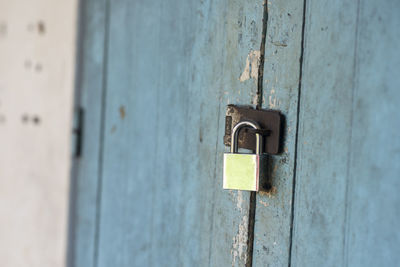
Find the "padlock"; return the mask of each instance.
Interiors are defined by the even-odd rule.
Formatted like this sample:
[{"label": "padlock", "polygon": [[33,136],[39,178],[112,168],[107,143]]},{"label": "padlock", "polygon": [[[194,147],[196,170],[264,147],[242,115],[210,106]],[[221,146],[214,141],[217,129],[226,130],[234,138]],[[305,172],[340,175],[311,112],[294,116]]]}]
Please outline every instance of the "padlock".
[{"label": "padlock", "polygon": [[224,153],[223,185],[223,189],[230,189],[254,191],[258,191],[260,180],[265,180],[266,170],[266,163],[267,155],[262,153],[263,142],[261,134],[256,132],[256,154],[238,154],[238,136],[241,129],[245,127],[250,127],[260,131],[259,125],[255,122],[249,121],[241,121],[235,125],[232,131],[231,149],[230,153]]}]

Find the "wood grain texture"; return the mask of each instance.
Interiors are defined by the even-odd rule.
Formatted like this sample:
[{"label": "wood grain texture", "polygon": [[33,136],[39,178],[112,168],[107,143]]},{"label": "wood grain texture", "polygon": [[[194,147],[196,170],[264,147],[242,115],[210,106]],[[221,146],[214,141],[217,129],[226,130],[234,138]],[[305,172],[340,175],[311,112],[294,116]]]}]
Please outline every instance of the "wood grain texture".
[{"label": "wood grain texture", "polygon": [[400,82],[399,77],[395,73],[400,65],[400,56],[394,44],[400,41],[398,30],[400,20],[398,13],[400,7],[397,1],[346,1],[340,5],[331,1],[307,1],[304,61],[301,91],[300,117],[296,184],[292,266],[393,266],[398,263],[400,238],[397,229],[398,221],[400,217],[398,210],[400,199],[396,191],[399,185],[399,116],[395,115],[400,96],[398,89]]},{"label": "wood grain texture", "polygon": [[355,89],[353,99],[353,123],[351,141],[351,150],[348,175],[347,204],[345,255],[346,265],[351,266],[394,266],[399,264],[400,258],[400,233],[398,229],[400,218],[400,196],[398,192],[400,185],[400,116],[398,110],[400,102],[400,76],[398,75],[400,67],[400,54],[397,46],[400,42],[400,2],[391,0],[377,2],[373,1],[360,1],[356,55]]},{"label": "wood grain texture", "polygon": [[222,190],[222,161],[225,106],[229,103],[240,104],[255,104],[259,48],[261,40],[263,7],[261,1],[139,1],[110,1],[110,14],[104,132],[104,144],[101,181],[101,197],[98,236],[98,266],[244,266],[248,261],[247,241],[248,232],[249,193]]},{"label": "wood grain texture", "polygon": [[68,266],[94,266],[96,255],[96,220],[98,205],[98,181],[100,170],[101,148],[101,133],[103,101],[104,60],[106,19],[106,1],[88,0],[80,2],[80,19],[77,68],[77,85],[75,101],[76,108],[84,108],[84,119],[81,155],[73,160],[71,201],[70,216],[70,238]]},{"label": "wood grain texture", "polygon": [[282,153],[277,156],[270,156],[269,165],[269,177],[272,186],[270,192],[257,194],[256,203],[256,214],[254,236],[254,245],[253,266],[287,266],[289,258],[290,237],[294,168],[298,96],[299,82],[303,16],[303,1],[289,1],[268,1],[268,17],[266,33],[265,58],[263,84],[263,107],[278,110],[285,116],[286,120]]},{"label": "wood grain texture", "polygon": [[305,24],[305,39],[302,83],[301,89],[296,186],[295,199],[294,232],[292,250],[292,266],[342,266],[344,262],[343,248],[345,232],[346,185],[348,162],[352,123],[352,91],[354,87],[354,63],[356,39],[357,11],[357,1],[348,1],[342,6],[330,1],[307,1]]}]

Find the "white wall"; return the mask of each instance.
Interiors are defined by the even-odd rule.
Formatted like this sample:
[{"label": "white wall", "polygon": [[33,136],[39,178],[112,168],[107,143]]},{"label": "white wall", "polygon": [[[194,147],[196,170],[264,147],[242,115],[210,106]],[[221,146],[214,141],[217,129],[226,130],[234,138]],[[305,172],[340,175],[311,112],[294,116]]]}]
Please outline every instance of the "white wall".
[{"label": "white wall", "polygon": [[65,266],[67,239],[68,201],[69,192],[70,142],[74,73],[77,0],[0,0],[0,267],[30,266],[50,267]]}]

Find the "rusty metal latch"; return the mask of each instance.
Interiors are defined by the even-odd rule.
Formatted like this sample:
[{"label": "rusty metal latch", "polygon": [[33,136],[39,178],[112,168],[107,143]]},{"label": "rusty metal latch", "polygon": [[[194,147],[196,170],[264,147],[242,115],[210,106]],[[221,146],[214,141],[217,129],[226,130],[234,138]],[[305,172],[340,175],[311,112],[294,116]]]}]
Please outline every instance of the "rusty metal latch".
[{"label": "rusty metal latch", "polygon": [[246,129],[239,133],[238,146],[242,148],[254,150],[256,146],[256,134],[262,135],[264,139],[262,150],[268,154],[278,154],[281,152],[280,143],[283,117],[279,111],[271,110],[258,110],[248,106],[244,106],[228,105],[226,112],[225,129],[224,144],[227,146],[231,146],[231,135],[233,127],[241,121],[255,121],[260,127],[260,129]]}]

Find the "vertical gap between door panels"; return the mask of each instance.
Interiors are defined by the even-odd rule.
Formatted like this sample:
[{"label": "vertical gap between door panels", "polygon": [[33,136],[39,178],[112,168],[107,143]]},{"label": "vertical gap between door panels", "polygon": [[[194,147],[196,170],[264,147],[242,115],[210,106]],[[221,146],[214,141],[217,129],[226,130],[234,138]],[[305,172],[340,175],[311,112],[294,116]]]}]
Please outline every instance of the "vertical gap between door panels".
[{"label": "vertical gap between door panels", "polygon": [[[262,109],[263,87],[263,77],[264,67],[265,47],[267,30],[268,18],[268,6],[267,1],[264,1],[263,8],[262,28],[262,32],[260,48],[260,59],[259,64],[257,86],[257,90],[256,94],[257,96],[257,100],[256,109]],[[254,235],[255,218],[256,208],[256,192],[250,192],[249,211],[248,232],[248,236],[247,257],[248,261],[246,263],[246,267],[251,267],[253,260]]]},{"label": "vertical gap between door panels", "polygon": [[297,109],[295,145],[294,161],[293,172],[292,195],[291,207],[290,228],[289,245],[288,266],[291,267],[292,262],[293,233],[294,235],[294,215],[295,199],[296,179],[296,175],[298,152],[298,142],[299,124],[300,106],[301,96],[302,82],[303,68],[304,60],[303,55],[304,57],[305,32],[306,12],[306,6],[307,8],[306,1],[308,0],[304,0],[303,5],[303,16],[302,25],[301,44],[301,48],[299,64],[300,64],[299,77]]},{"label": "vertical gap between door panels", "polygon": [[[75,77],[74,87],[73,112],[73,127],[75,127],[75,114],[82,106],[82,82],[84,44],[84,32],[85,34],[84,16],[86,9],[85,1],[78,1],[77,14],[77,24],[76,29],[77,31],[75,45],[76,45],[75,60],[75,69],[74,73]],[[68,213],[68,239],[66,263],[67,266],[75,266],[76,254],[75,255],[76,239],[76,228],[77,218],[76,214],[78,209],[77,204],[78,187],[77,184],[78,166],[80,157],[71,156],[72,165],[71,163],[70,180],[69,204]],[[74,145],[73,149],[76,149],[76,144],[72,144]],[[77,138],[72,136],[69,138]],[[73,143],[75,141],[71,139]]]},{"label": "vertical gap between door panels", "polygon": [[103,51],[103,64],[102,83],[102,87],[101,108],[100,131],[99,157],[98,158],[99,163],[98,166],[98,178],[96,200],[96,211],[94,244],[93,267],[98,267],[99,249],[100,231],[101,209],[102,186],[103,178],[103,165],[104,143],[105,130],[106,108],[107,84],[108,57],[109,42],[110,20],[110,0],[105,0],[105,29]]},{"label": "vertical gap between door panels", "polygon": [[353,153],[352,151],[353,131],[355,98],[356,90],[358,87],[359,70],[358,69],[358,57],[359,35],[359,29],[360,13],[361,5],[360,0],[357,0],[356,23],[355,36],[355,41],[353,51],[353,83],[351,95],[351,104],[352,102],[350,122],[349,143],[347,154],[346,172],[345,203],[344,219],[343,242],[343,248],[342,255],[343,261],[342,265],[348,267],[348,256],[349,236],[350,222],[351,202],[349,202],[349,198],[352,192],[352,184],[350,180],[350,166],[352,166],[352,157]]}]

